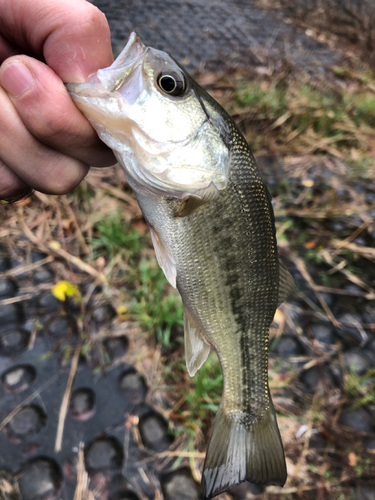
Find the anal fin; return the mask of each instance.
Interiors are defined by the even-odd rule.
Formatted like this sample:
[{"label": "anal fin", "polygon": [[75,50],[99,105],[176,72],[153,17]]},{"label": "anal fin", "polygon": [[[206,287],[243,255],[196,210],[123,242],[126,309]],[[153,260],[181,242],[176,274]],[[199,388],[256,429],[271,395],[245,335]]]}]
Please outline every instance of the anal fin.
[{"label": "anal fin", "polygon": [[185,350],[186,363],[189,375],[193,377],[199,368],[200,368],[207,358],[210,352],[210,345],[206,340],[200,327],[187,308],[185,306],[184,311],[184,328]]}]

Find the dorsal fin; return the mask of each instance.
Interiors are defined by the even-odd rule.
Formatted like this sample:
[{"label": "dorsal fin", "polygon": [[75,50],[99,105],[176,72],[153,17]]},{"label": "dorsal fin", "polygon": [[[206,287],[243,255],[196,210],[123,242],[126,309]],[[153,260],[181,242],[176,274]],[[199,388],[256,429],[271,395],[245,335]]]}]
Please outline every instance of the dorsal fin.
[{"label": "dorsal fin", "polygon": [[185,350],[186,364],[190,376],[193,376],[206,360],[210,352],[210,345],[206,340],[200,327],[197,322],[186,307],[184,309],[184,328]]},{"label": "dorsal fin", "polygon": [[295,287],[295,283],[293,278],[289,272],[279,257],[279,287],[278,308],[282,302],[288,297]]}]

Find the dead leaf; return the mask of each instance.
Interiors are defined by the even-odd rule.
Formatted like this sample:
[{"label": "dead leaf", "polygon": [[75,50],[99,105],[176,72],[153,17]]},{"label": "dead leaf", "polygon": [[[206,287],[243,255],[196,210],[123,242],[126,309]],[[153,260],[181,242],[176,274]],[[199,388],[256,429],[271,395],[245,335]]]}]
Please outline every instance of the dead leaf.
[{"label": "dead leaf", "polygon": [[309,249],[315,248],[316,246],[316,242],[312,240],[310,241],[309,241],[304,244],[304,248]]},{"label": "dead leaf", "polygon": [[357,459],[356,454],[354,452],[350,452],[348,456],[348,461],[350,466],[353,467],[356,465]]}]

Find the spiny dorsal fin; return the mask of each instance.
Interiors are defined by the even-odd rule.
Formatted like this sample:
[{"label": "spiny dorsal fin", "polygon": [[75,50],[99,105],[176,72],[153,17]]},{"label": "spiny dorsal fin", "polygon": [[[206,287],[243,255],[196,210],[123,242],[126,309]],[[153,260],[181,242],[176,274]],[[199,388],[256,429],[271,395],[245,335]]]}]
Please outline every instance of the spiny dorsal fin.
[{"label": "spiny dorsal fin", "polygon": [[206,340],[200,327],[197,322],[186,307],[184,309],[184,328],[185,350],[186,364],[190,376],[194,376],[198,369],[200,368],[207,358],[210,352],[210,345]]},{"label": "spiny dorsal fin", "polygon": [[150,226],[151,236],[157,260],[165,275],[170,284],[176,289],[176,277],[177,273],[175,261],[172,256],[168,251],[166,247],[156,231]]},{"label": "spiny dorsal fin", "polygon": [[279,287],[278,308],[282,302],[288,297],[295,287],[295,283],[293,278],[289,272],[286,268],[283,262],[279,258]]}]

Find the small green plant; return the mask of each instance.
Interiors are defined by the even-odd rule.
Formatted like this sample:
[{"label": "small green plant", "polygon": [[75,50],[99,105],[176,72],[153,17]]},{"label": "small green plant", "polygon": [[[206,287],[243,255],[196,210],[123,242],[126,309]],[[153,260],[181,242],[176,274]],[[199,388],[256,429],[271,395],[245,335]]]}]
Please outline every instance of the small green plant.
[{"label": "small green plant", "polygon": [[371,469],[371,462],[370,458],[366,457],[365,458],[357,457],[357,461],[354,467],[354,470],[358,478],[359,478],[369,473]]},{"label": "small green plant", "polygon": [[166,375],[173,387],[177,386],[184,402],[176,411],[179,421],[183,423],[181,433],[187,437],[187,447],[189,451],[195,451],[197,442],[202,434],[202,430],[207,432],[218,409],[221,399],[223,387],[223,377],[219,361],[215,353],[213,351],[192,379],[188,374],[186,366],[184,361],[176,361],[172,364],[167,366],[165,371]]},{"label": "small green plant", "polygon": [[[347,493],[341,492],[335,492],[334,495],[334,499],[337,500],[349,500],[346,494]],[[349,497],[352,498],[352,497],[353,496]]]},{"label": "small green plant", "polygon": [[312,464],[307,464],[308,470],[309,470],[314,473],[319,474],[320,470],[319,469],[316,465]]},{"label": "small green plant", "polygon": [[82,182],[70,193],[66,196],[69,198],[74,198],[77,203],[80,204],[85,202],[89,202],[91,199],[95,197],[95,189],[89,184],[85,182]]},{"label": "small green plant", "polygon": [[360,88],[350,91],[319,87],[309,82],[300,83],[291,78],[290,80],[240,82],[233,96],[236,107],[232,110],[238,118],[239,124],[254,151],[269,149],[271,143],[274,150],[276,145],[282,153],[328,153],[340,156],[345,155],[350,159],[352,148],[356,149],[362,156],[366,151],[370,152],[374,134],[373,128],[375,123],[375,97],[373,93]]},{"label": "small green plant", "polygon": [[94,235],[91,244],[92,249],[94,252],[94,257],[101,255],[110,255],[111,259],[116,254],[120,254],[129,259],[133,257],[139,253],[143,247],[145,242],[145,237],[140,234],[134,227],[130,221],[123,221],[120,211],[94,224]]},{"label": "small green plant", "polygon": [[181,327],[183,323],[183,310],[181,298],[176,292],[172,291],[166,280],[163,272],[156,262],[156,259],[148,259],[144,258],[140,262],[138,266],[129,273],[129,280],[137,285],[132,293],[133,300],[129,306],[129,316],[144,328],[156,334],[156,339],[163,347],[168,348],[171,346],[171,331],[173,327]]},{"label": "small green plant", "polygon": [[335,477],[331,470],[326,470],[324,474],[324,476],[325,480],[330,481],[332,481]]},{"label": "small green plant", "polygon": [[187,393],[186,398],[188,409],[189,418],[193,418],[195,420],[201,420],[206,414],[208,410],[216,414],[221,399],[223,384],[223,376],[219,362],[215,353],[211,353],[205,362],[193,378],[194,390]]},{"label": "small green plant", "polygon": [[354,372],[350,371],[346,380],[345,389],[348,395],[355,397],[355,401],[353,405],[353,410],[362,406],[367,406],[375,403],[375,368],[370,368],[364,375],[360,376]]}]

